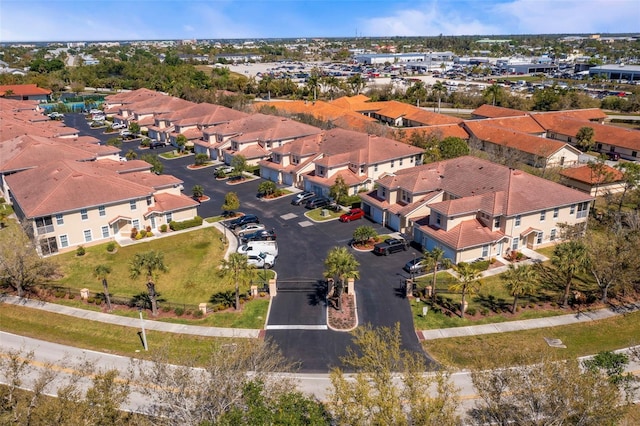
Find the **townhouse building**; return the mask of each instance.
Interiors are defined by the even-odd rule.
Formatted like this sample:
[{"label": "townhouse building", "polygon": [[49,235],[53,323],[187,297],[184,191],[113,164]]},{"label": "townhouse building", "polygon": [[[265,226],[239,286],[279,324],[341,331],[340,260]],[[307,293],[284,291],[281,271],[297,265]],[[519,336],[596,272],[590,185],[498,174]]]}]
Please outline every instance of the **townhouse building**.
[{"label": "townhouse building", "polygon": [[557,242],[560,237],[561,224],[575,225],[586,222],[593,196],[526,173],[474,157],[466,156],[450,160],[427,164],[383,175],[375,181],[377,189],[360,195],[365,213],[376,222],[408,235],[426,251],[438,247],[443,248],[446,257],[456,262],[500,256],[512,250],[518,250],[524,247],[536,249]]}]

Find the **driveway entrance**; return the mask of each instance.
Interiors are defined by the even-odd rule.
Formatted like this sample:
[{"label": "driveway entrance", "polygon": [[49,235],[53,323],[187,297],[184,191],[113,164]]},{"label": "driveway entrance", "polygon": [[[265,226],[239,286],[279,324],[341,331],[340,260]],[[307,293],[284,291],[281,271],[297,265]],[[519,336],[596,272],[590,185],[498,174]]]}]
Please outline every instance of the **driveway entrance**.
[{"label": "driveway entrance", "polygon": [[277,295],[273,298],[266,328],[268,330],[327,330],[326,307],[326,282],[310,280],[277,280]]}]

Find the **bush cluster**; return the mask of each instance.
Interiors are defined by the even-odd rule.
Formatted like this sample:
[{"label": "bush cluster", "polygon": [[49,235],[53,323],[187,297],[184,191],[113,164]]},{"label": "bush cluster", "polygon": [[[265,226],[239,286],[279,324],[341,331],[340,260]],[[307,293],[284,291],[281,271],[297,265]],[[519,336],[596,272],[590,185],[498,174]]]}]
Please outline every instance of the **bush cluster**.
[{"label": "bush cluster", "polygon": [[197,216],[192,219],[184,221],[179,222],[171,221],[169,225],[170,229],[174,231],[186,229],[194,227],[201,226],[203,222],[203,217]]}]

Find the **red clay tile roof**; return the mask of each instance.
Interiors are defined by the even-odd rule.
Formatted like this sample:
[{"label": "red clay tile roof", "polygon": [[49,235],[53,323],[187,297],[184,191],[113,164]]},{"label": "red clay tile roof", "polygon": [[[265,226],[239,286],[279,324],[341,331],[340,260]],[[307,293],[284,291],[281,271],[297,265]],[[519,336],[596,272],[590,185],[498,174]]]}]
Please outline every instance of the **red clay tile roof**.
[{"label": "red clay tile roof", "polygon": [[587,165],[574,168],[563,169],[560,173],[560,175],[574,180],[592,185],[597,184],[617,182],[622,181],[623,175],[619,170],[604,164],[602,171],[597,172]]},{"label": "red clay tile roof", "polygon": [[488,104],[483,104],[472,112],[473,117],[474,116],[486,118],[510,117],[519,116],[524,116],[528,114],[527,112],[513,109],[490,105]]},{"label": "red clay tile roof", "polygon": [[558,116],[568,118],[573,118],[578,120],[589,121],[601,121],[607,118],[607,114],[604,113],[601,109],[597,108],[587,108],[589,109],[566,110],[560,111],[538,112],[531,112],[532,115],[541,116]]},{"label": "red clay tile roof", "polygon": [[[38,87],[36,84],[15,84],[13,85],[0,85],[0,96],[25,96],[46,95],[51,95],[51,90]],[[10,95],[6,94],[10,91],[13,93]]]},{"label": "red clay tile roof", "polygon": [[414,127],[398,129],[394,129],[394,138],[402,141],[408,143],[413,134],[417,133],[423,137],[428,137],[432,135],[440,140],[450,137],[457,137],[465,140],[469,140],[469,135],[463,127],[457,124],[451,124],[447,125],[438,125],[423,127]]},{"label": "red clay tile roof", "polygon": [[[502,127],[511,130],[536,135],[541,135],[545,133],[545,129],[532,117],[529,115],[524,116],[495,118],[480,120],[497,127]],[[473,120],[467,120],[465,123],[471,122]]]},{"label": "red clay tile roof", "polygon": [[432,226],[426,225],[419,228],[424,233],[448,246],[457,250],[461,250],[481,245],[495,243],[506,237],[502,231],[493,231],[489,228],[484,226],[479,220],[473,219],[462,222],[448,231]]},{"label": "red clay tile roof", "polygon": [[96,159],[96,154],[81,147],[76,147],[46,138],[35,136],[21,136],[0,143],[0,172],[4,173],[38,167],[51,162],[61,161],[67,159],[82,161],[87,161]]},{"label": "red clay tile roof", "polygon": [[158,193],[154,195],[155,202],[153,206],[150,206],[148,210],[145,214],[145,218],[153,214],[163,214],[190,208],[196,207],[200,204],[194,199],[182,194],[177,195],[166,193]]}]

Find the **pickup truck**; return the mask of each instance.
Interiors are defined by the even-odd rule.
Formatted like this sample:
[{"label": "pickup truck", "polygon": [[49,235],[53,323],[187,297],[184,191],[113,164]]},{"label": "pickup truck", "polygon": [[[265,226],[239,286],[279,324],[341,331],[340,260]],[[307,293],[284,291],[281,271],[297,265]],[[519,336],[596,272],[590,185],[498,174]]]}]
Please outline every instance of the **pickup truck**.
[{"label": "pickup truck", "polygon": [[402,238],[390,238],[375,245],[373,251],[375,254],[388,256],[389,254],[404,250],[407,250],[408,244],[406,240]]}]

